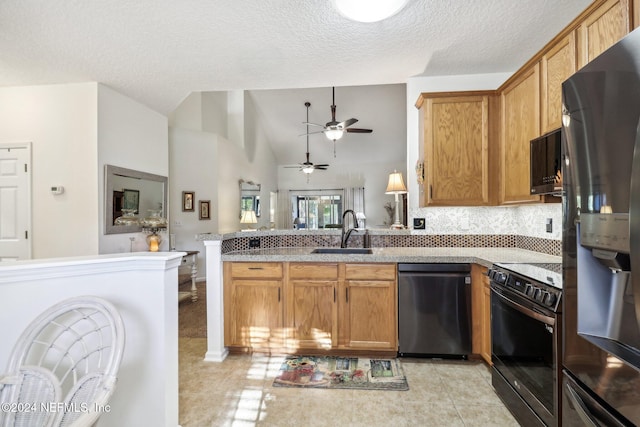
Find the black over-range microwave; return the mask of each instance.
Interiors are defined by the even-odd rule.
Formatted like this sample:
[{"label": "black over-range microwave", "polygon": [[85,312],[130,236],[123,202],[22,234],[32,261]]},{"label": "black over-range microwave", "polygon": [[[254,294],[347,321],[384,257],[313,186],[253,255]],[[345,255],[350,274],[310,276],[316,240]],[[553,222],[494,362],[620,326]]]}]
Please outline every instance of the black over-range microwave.
[{"label": "black over-range microwave", "polygon": [[530,191],[532,195],[559,193],[562,189],[561,158],[561,129],[557,129],[530,141]]}]

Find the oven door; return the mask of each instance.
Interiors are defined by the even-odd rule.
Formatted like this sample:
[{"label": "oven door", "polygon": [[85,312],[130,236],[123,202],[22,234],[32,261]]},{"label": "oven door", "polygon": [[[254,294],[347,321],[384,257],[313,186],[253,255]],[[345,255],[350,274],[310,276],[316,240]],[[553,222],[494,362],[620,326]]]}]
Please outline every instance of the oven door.
[{"label": "oven door", "polygon": [[[558,371],[559,365],[556,357],[559,346],[558,333],[560,329],[557,315],[538,306],[503,287],[492,283],[491,288],[491,316],[492,358],[494,368],[537,416],[548,426],[555,425],[557,421]],[[526,418],[530,414],[522,414]]]}]

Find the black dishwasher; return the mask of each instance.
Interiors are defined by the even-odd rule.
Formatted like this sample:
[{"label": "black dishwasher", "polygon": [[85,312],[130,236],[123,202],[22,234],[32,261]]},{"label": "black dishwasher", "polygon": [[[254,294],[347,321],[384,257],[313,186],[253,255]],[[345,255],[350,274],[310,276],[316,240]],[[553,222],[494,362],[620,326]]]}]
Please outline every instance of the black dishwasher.
[{"label": "black dishwasher", "polygon": [[420,264],[400,263],[398,267],[398,300],[399,356],[466,357],[471,353],[471,281],[469,264]]}]

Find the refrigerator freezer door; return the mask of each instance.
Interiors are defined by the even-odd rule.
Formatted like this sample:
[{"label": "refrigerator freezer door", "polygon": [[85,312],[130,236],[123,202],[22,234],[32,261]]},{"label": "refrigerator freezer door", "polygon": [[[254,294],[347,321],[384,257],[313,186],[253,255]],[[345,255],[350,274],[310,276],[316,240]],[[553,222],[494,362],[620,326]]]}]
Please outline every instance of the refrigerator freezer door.
[{"label": "refrigerator freezer door", "polygon": [[[634,148],[630,190],[629,225],[630,241],[630,262],[632,266],[640,266],[640,122],[636,127],[636,139]],[[636,318],[638,325],[640,331],[640,271],[635,271],[631,278],[633,290]]]}]

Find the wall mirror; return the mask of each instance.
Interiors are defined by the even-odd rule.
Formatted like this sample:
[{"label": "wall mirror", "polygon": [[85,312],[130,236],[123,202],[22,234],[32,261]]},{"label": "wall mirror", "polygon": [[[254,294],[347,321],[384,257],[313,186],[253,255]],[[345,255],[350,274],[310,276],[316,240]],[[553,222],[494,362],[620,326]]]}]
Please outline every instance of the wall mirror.
[{"label": "wall mirror", "polygon": [[250,181],[246,181],[242,179],[239,182],[241,198],[240,211],[240,217],[243,211],[248,211],[253,210],[258,218],[261,216],[260,196],[261,184]]},{"label": "wall mirror", "polygon": [[123,215],[123,210],[133,210],[140,219],[148,216],[148,210],[160,210],[162,217],[167,218],[167,197],[168,181],[167,177],[105,164],[105,234],[131,233],[141,231],[141,225],[115,225],[114,223],[117,218]]}]

